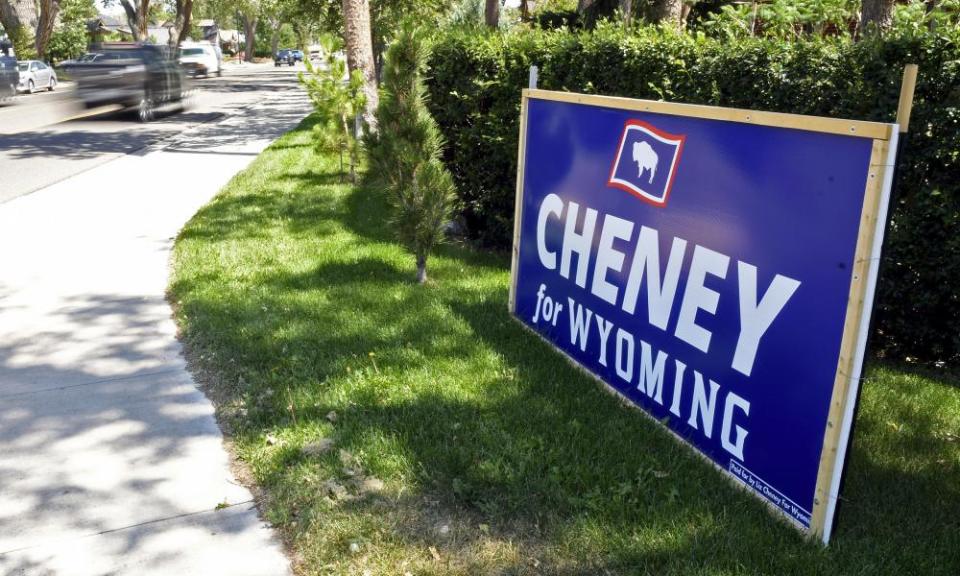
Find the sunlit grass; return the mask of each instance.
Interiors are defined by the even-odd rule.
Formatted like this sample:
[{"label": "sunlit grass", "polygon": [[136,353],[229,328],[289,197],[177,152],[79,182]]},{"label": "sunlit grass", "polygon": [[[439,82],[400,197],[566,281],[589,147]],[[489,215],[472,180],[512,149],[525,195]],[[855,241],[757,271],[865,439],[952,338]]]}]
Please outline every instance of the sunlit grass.
[{"label": "sunlit grass", "polygon": [[[265,514],[284,532],[302,574],[595,574],[960,574],[960,387],[947,376],[915,373],[899,367],[873,366],[868,371],[837,531],[828,550],[809,542],[658,427],[610,395],[508,317],[509,258],[448,245],[431,259],[430,284],[416,285],[413,259],[394,242],[385,226],[386,206],[375,193],[339,183],[335,159],[319,157],[309,144],[309,125],[282,138],[187,225],[176,245],[171,297],[193,361],[214,383],[211,392],[243,458],[266,491]],[[320,439],[333,439],[333,449],[317,449]]]}]

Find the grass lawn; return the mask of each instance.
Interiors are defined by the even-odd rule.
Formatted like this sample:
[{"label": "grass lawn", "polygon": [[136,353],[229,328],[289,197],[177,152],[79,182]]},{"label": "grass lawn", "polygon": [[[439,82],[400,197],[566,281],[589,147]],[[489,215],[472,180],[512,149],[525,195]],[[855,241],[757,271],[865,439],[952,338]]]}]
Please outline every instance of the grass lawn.
[{"label": "grass lawn", "polygon": [[171,299],[195,368],[203,374],[238,452],[264,490],[264,514],[283,531],[301,574],[711,574],[960,574],[960,386],[956,378],[874,363],[868,370],[838,526],[829,549],[808,541],[635,410],[625,406],[508,317],[509,258],[448,245],[432,258],[429,285],[415,285],[413,258],[393,242],[385,226],[386,206],[374,193],[338,183],[335,160],[318,156],[310,145],[308,121],[272,146],[185,227],[176,244]]}]

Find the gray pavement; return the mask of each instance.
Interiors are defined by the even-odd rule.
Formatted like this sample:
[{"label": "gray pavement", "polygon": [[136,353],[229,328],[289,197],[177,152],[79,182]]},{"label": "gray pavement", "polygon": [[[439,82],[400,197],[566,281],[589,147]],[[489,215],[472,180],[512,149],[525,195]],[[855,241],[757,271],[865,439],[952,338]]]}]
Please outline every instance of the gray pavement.
[{"label": "gray pavement", "polygon": [[278,135],[294,126],[309,110],[309,102],[292,81],[255,99],[259,102],[87,169],[47,187],[0,205],[0,430],[0,574],[39,576],[213,575],[264,576],[289,574],[288,562],[275,535],[258,516],[250,492],[234,479],[212,407],[186,370],[165,293],[172,240],[188,218]]}]

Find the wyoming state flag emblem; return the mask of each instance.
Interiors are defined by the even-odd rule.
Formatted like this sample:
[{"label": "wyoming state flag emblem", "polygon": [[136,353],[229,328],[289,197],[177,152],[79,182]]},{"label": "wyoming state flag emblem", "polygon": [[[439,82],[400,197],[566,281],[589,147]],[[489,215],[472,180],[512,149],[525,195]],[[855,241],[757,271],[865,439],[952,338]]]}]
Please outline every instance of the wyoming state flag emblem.
[{"label": "wyoming state flag emblem", "polygon": [[669,134],[641,120],[628,120],[623,129],[617,153],[612,166],[608,186],[619,188],[655,206],[662,207],[666,205],[679,163],[686,135]]}]

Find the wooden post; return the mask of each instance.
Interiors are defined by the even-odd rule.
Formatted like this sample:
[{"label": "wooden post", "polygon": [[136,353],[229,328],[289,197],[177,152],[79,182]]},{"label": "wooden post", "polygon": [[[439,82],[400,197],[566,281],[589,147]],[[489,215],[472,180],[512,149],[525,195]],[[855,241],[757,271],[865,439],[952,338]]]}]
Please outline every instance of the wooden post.
[{"label": "wooden post", "polygon": [[903,134],[908,132],[915,90],[918,68],[917,64],[907,64],[904,69],[903,74],[896,121],[899,126],[900,133]]},{"label": "wooden post", "polygon": [[[918,70],[918,64],[906,64],[903,73],[896,121],[898,125],[897,152],[893,162],[892,183],[884,225],[884,231],[879,260],[877,264],[877,273],[878,283],[887,266],[885,255],[889,242],[889,230],[892,214],[895,209],[901,186],[901,167],[906,144]],[[855,438],[856,418],[851,422],[848,447],[842,466],[843,470],[838,494],[842,492],[846,479],[846,470],[850,454]],[[873,348],[876,315],[871,313],[864,358],[868,358]],[[859,386],[854,402],[854,415],[858,410],[863,386]],[[833,517],[833,526],[844,501],[840,500],[837,503],[837,510]],[[834,526],[829,527],[831,533]],[[876,308],[876,300],[873,307]]]}]

